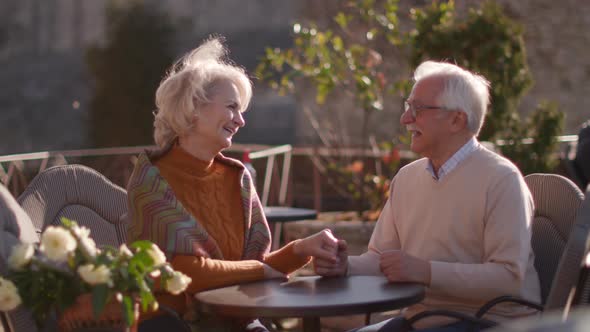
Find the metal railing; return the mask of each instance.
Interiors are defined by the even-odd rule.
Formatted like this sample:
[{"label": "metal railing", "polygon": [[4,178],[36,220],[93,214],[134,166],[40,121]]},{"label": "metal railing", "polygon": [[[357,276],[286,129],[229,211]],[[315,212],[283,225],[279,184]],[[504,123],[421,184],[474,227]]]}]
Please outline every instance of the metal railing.
[{"label": "metal railing", "polygon": [[[25,167],[24,162],[29,161],[41,161],[35,173],[36,174],[42,172],[47,168],[51,160],[54,159],[53,165],[62,165],[68,163],[67,158],[82,157],[96,157],[105,156],[128,155],[135,155],[153,146],[137,146],[135,147],[101,148],[97,149],[64,150],[60,151],[48,151],[0,156],[0,181],[7,187],[13,186],[13,195],[19,188],[23,189],[27,184],[24,175]],[[20,182],[15,184],[13,182]]]},{"label": "metal railing", "polygon": [[[133,161],[136,155],[144,151],[156,148],[156,146],[147,146],[140,146],[107,148],[49,151],[8,155],[0,156],[0,182],[10,189],[15,196],[27,186],[28,182],[25,176],[25,170],[37,174],[52,166],[68,164],[73,158],[99,157],[130,156],[130,161]],[[250,154],[252,159],[259,159],[268,158],[263,193],[263,198],[267,203],[271,187],[270,187],[276,156],[284,153],[283,168],[279,193],[279,203],[284,204],[286,199],[291,160],[291,155],[292,147],[288,145],[269,148],[267,145],[254,145],[234,144],[230,149],[224,150],[228,153],[241,152],[248,150],[256,150]]]},{"label": "metal railing", "polygon": [[278,201],[279,205],[283,206],[286,204],[287,192],[289,180],[293,147],[289,144],[254,152],[249,154],[250,159],[254,160],[263,158],[267,158],[263,188],[262,194],[262,198],[261,198],[263,206],[267,206],[269,198],[276,156],[283,154],[284,156],[282,167],[282,173],[280,179],[279,196]]},{"label": "metal railing", "polygon": [[[256,160],[267,158],[261,199],[264,206],[269,203],[272,186],[273,174],[278,156],[283,155],[283,160],[279,186],[278,205],[285,205],[288,197],[291,168],[291,161],[293,156],[336,156],[340,155],[380,157],[386,152],[381,151],[363,150],[359,148],[333,149],[322,147],[293,147],[289,145],[270,147],[265,145],[241,144],[235,144],[226,152],[243,152],[251,149],[250,158]],[[49,151],[8,155],[0,156],[0,181],[15,194],[24,189],[28,183],[24,174],[26,169],[30,172],[33,167],[30,163],[25,166],[25,162],[38,162],[37,170],[33,169],[34,174],[44,171],[48,166],[67,164],[69,159],[85,157],[117,156],[128,155],[132,157],[146,150],[155,148],[155,146],[134,146],[128,147]],[[560,151],[561,155],[574,152],[577,141],[577,135],[558,136],[558,142],[569,145],[569,149]],[[401,157],[410,159],[415,157],[411,151],[400,151]],[[510,142],[499,140],[494,143],[498,146],[510,144]],[[530,144],[533,139],[525,138],[522,143]]]}]

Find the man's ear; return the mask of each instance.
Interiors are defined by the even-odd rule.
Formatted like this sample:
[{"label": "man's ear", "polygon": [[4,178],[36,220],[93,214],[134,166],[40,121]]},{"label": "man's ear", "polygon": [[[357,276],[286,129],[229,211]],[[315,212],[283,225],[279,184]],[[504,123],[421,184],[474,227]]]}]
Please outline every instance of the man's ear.
[{"label": "man's ear", "polygon": [[462,111],[457,111],[452,118],[452,120],[451,124],[453,132],[459,132],[467,128],[468,122],[468,118],[466,113]]}]

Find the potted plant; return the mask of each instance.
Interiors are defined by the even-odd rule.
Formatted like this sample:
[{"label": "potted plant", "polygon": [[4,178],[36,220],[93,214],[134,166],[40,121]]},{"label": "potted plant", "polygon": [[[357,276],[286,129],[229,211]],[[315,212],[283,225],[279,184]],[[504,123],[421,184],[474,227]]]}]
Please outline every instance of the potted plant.
[{"label": "potted plant", "polygon": [[75,222],[62,217],[62,226],[50,226],[43,233],[39,244],[20,244],[14,247],[9,262],[10,271],[7,278],[0,278],[0,311],[14,310],[21,303],[30,310],[38,325],[42,325],[52,313],[56,313],[61,330],[68,330],[83,326],[104,326],[105,322],[123,325],[130,330],[136,330],[139,311],[157,310],[158,306],[154,293],[159,277],[159,286],[174,295],[183,292],[191,281],[189,277],[172,269],[166,261],[164,253],[154,244],[148,241],[136,241],[128,247],[124,244],[117,248],[107,246],[99,249],[90,237],[90,229],[78,226]]}]

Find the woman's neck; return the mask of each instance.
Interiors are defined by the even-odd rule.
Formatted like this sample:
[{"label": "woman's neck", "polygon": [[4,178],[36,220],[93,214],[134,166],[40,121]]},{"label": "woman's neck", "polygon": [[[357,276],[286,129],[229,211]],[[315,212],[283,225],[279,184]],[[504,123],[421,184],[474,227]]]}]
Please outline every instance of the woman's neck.
[{"label": "woman's neck", "polygon": [[210,147],[205,144],[200,144],[193,138],[184,137],[180,137],[178,141],[179,146],[185,151],[196,158],[200,160],[208,162],[212,162],[215,157],[221,150],[215,149]]}]

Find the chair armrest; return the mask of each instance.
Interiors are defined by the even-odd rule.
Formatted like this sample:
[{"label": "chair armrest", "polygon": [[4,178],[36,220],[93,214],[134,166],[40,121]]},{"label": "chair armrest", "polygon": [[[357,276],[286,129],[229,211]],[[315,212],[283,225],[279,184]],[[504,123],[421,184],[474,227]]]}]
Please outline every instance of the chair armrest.
[{"label": "chair armrest", "polygon": [[490,309],[496,305],[501,303],[508,302],[516,303],[530,307],[539,311],[543,311],[544,307],[540,304],[536,303],[520,298],[512,296],[501,296],[496,298],[489,301],[485,304],[476,312],[475,317],[480,318],[484,316]]},{"label": "chair armrest", "polygon": [[462,313],[448,310],[430,310],[421,312],[405,320],[411,327],[417,321],[428,317],[437,316],[441,316],[455,318],[460,320],[469,322],[479,326],[482,328],[487,328],[492,327],[497,325],[497,323],[493,321],[485,319]]}]

